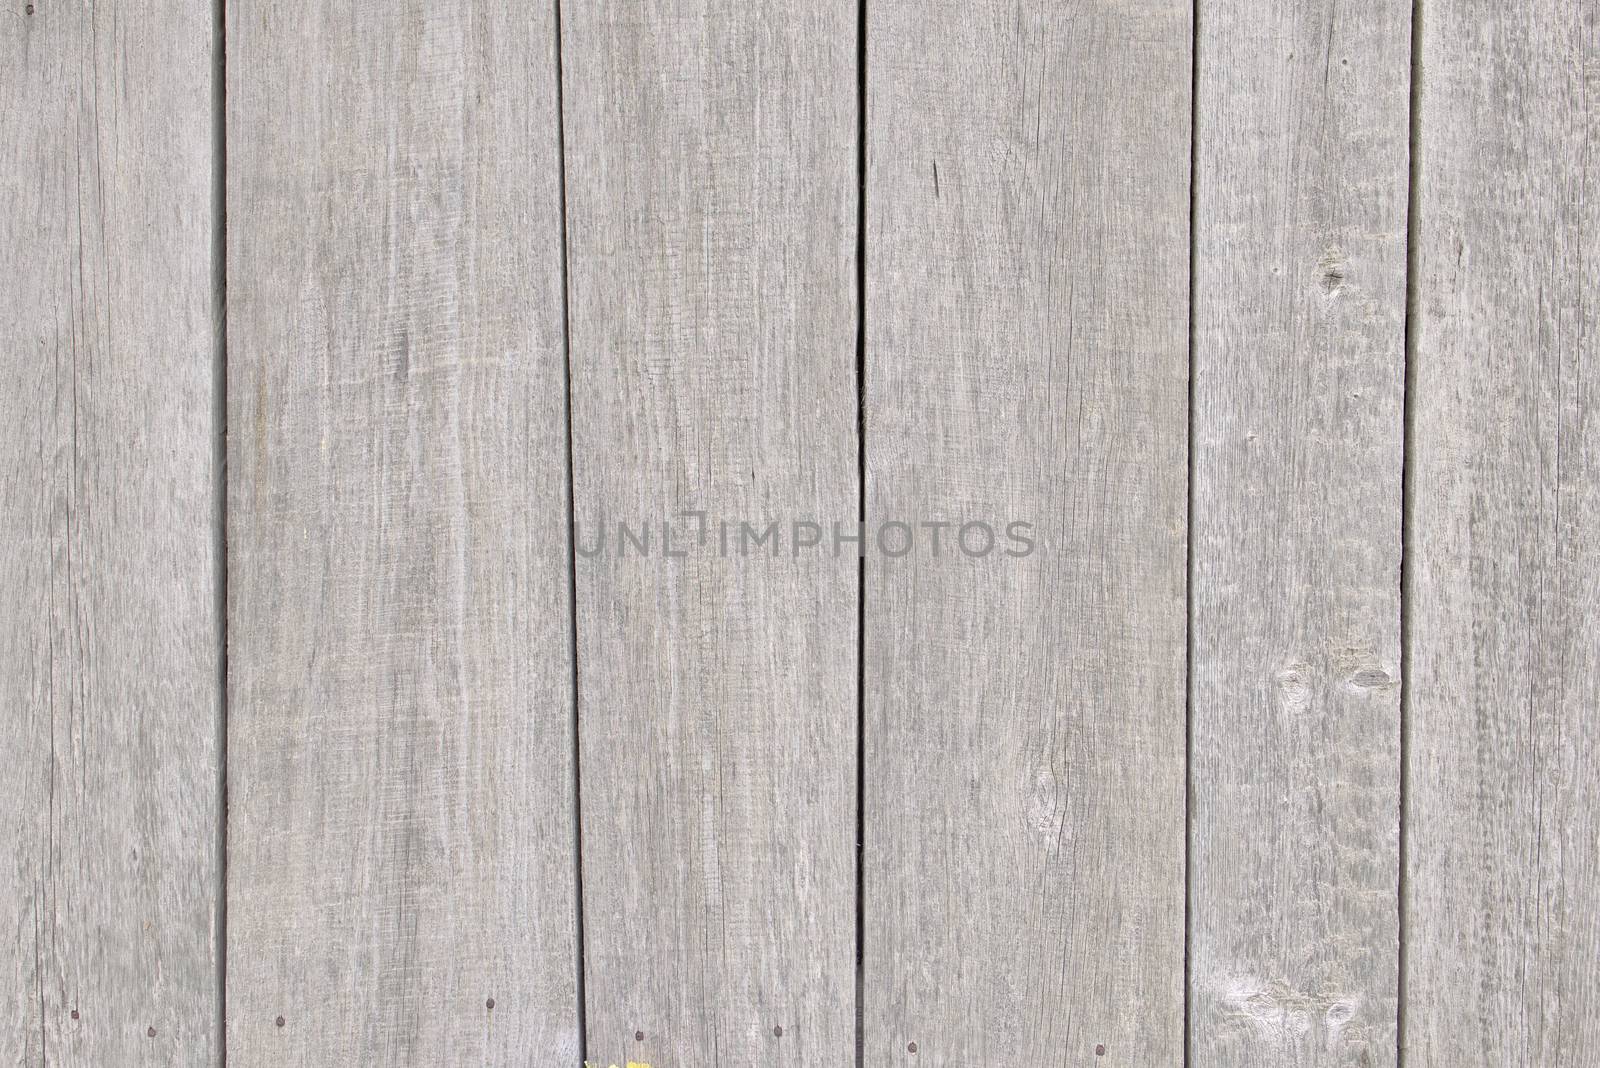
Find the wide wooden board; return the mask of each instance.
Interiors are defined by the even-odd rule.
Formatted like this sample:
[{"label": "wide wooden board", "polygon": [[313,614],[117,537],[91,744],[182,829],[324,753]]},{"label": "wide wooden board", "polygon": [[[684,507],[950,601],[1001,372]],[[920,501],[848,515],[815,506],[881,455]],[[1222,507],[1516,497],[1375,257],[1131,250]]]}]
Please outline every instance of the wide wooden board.
[{"label": "wide wooden board", "polygon": [[[955,1066],[1180,1063],[1183,1048],[1186,499],[1191,10],[1187,2],[1063,5],[879,1],[868,4],[866,443],[869,523],[916,526],[917,550],[866,561],[864,1063]],[[939,557],[924,523],[989,523],[997,546],[983,557],[962,550],[959,525],[945,529]],[[1033,523],[1033,553],[1005,536],[1013,522]],[[967,549],[982,552],[983,530],[967,531]]]},{"label": "wide wooden board", "polygon": [[209,7],[170,0],[107,0],[91,5],[33,2],[9,5],[0,21],[0,492],[0,937],[0,1062],[9,1065],[210,1065],[221,1055],[219,724],[221,690],[216,299],[214,289],[213,19]]},{"label": "wide wooden board", "polygon": [[1396,1056],[1400,770],[1401,607],[1400,594],[1411,0],[1349,5],[1330,0],[1288,5],[1248,0],[1215,0],[1200,5],[1197,80],[1192,555],[1190,1038],[1194,1063],[1219,1066],[1394,1065]]},{"label": "wide wooden board", "polygon": [[1600,1063],[1600,772],[1600,339],[1595,307],[1600,294],[1600,112],[1600,4],[1539,2],[1508,6],[1483,0],[1431,0],[1423,5],[1408,566],[1409,635],[1405,1047],[1406,1066],[1576,1066]]},{"label": "wide wooden board", "polygon": [[[607,547],[576,561],[588,1051],[593,1064],[846,1066],[854,1059],[857,563],[820,548],[792,554],[793,521],[855,522],[859,495],[856,424],[856,4],[839,0],[688,0],[668,5],[564,4],[562,18],[576,509],[582,554],[595,549],[604,523]],[[651,555],[619,547],[617,524],[651,528]],[[741,551],[740,521],[762,534],[775,521],[781,542]],[[733,530],[728,556],[721,555],[721,524]]]},{"label": "wide wooden board", "polygon": [[229,709],[228,1044],[230,1066],[301,1064],[576,1064],[580,1056],[564,379],[555,22],[550,7],[496,0],[379,5],[228,4],[229,539]]}]

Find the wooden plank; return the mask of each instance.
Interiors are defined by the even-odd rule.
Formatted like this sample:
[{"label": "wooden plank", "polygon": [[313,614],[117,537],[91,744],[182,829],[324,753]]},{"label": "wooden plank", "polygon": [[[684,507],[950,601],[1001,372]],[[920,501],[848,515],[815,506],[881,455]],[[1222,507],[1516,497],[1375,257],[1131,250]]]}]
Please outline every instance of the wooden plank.
[{"label": "wooden plank", "polygon": [[[868,528],[891,522],[989,522],[1002,546],[983,558],[967,556],[949,528],[937,559],[928,528],[910,555],[866,561],[865,1063],[966,1066],[1078,1063],[1177,1064],[1183,1055],[1185,569],[1191,4],[1174,0],[1137,4],[929,4],[916,0],[869,3],[867,404]],[[1038,548],[1027,556],[1001,533],[1010,522],[1032,522]],[[985,535],[974,526],[967,542],[981,552]]]},{"label": "wooden plank", "polygon": [[1600,806],[1600,584],[1600,327],[1596,323],[1600,116],[1588,104],[1600,91],[1600,4],[1539,2],[1510,6],[1475,0],[1432,0],[1423,6],[1418,244],[1408,573],[1409,649],[1405,1047],[1407,1065],[1585,1065],[1600,1060],[1600,845],[1594,826]]},{"label": "wooden plank", "polygon": [[[848,553],[790,552],[792,521],[855,521],[858,505],[855,359],[856,3],[839,0],[686,0],[667,6],[564,4],[563,40],[576,506],[583,548],[594,550],[600,523],[610,524],[609,550],[577,560],[587,1019],[590,1060],[596,1064],[841,1066],[853,1061],[857,562]],[[723,523],[781,524],[781,555],[719,553]],[[617,554],[617,522],[653,528],[652,555]],[[675,523],[673,550],[688,557],[664,557],[663,522]],[[707,543],[698,544],[698,522],[678,512],[706,511]]]},{"label": "wooden plank", "polygon": [[1196,183],[1191,718],[1191,1052],[1198,1065],[1394,1065],[1396,1058],[1400,765],[1400,572],[1411,2],[1274,4],[1251,0],[1211,0],[1199,10]]},{"label": "wooden plank", "polygon": [[10,1065],[216,1064],[220,1051],[219,903],[219,588],[213,273],[213,24],[208,7],[168,0],[106,0],[91,6],[37,2],[9,7],[0,34],[0,201],[0,502],[0,808],[7,861],[0,869],[0,965],[6,1010],[0,1024],[0,1062]]},{"label": "wooden plank", "polygon": [[230,674],[228,1064],[575,1064],[579,1060],[572,710],[555,25],[549,6],[497,0],[404,1],[388,5],[228,5]]}]

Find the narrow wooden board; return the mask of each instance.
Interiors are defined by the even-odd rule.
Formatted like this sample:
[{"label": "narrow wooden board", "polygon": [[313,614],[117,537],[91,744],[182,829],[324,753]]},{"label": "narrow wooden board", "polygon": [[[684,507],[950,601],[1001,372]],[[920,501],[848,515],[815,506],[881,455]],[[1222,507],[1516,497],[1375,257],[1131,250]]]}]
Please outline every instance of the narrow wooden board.
[{"label": "narrow wooden board", "polygon": [[1600,4],[1540,2],[1511,6],[1480,0],[1431,0],[1423,6],[1418,240],[1408,577],[1409,631],[1405,1060],[1407,1066],[1573,1066],[1600,1063],[1600,773],[1600,380],[1597,255],[1600,251],[1600,115],[1589,101],[1600,97]]},{"label": "narrow wooden board", "polygon": [[1394,1066],[1396,1058],[1400,769],[1400,592],[1411,0],[1350,5],[1328,0],[1287,6],[1254,0],[1214,0],[1200,5],[1197,79],[1192,567],[1190,1039],[1194,1063],[1219,1066]]},{"label": "narrow wooden board", "polygon": [[36,1],[8,6],[0,30],[0,274],[0,666],[0,793],[5,861],[0,867],[0,1061],[8,1065],[214,1065],[220,1056],[219,881],[219,746],[220,666],[215,308],[213,285],[213,25],[209,7],[170,0],[110,0],[80,6]]},{"label": "narrow wooden board", "polygon": [[[576,508],[582,550],[595,549],[601,522],[609,527],[607,550],[577,560],[587,1025],[593,1064],[845,1066],[854,1060],[855,756],[858,572],[855,557],[817,550],[791,555],[793,520],[854,523],[858,510],[855,275],[856,271],[856,3],[842,0],[689,0],[671,5],[571,4],[562,6]],[[737,522],[780,523],[781,547],[740,555]],[[652,526],[651,556],[618,554],[616,523]],[[729,557],[720,555],[720,522],[735,523]],[[701,543],[688,509],[706,512],[707,540]],[[674,530],[671,559],[664,555],[662,524]]]},{"label": "narrow wooden board", "polygon": [[[866,561],[865,1063],[931,1066],[1180,1063],[1183,1043],[1186,547],[1191,8],[1187,0],[1132,4],[966,4],[879,0],[868,4],[867,360],[868,523],[988,522],[999,540],[990,556],[967,557],[947,529],[938,559],[923,527],[913,554]],[[1003,533],[1009,522],[1032,522],[1038,548],[1029,556]],[[973,552],[986,542],[976,526],[967,535]]]},{"label": "narrow wooden board", "polygon": [[230,3],[228,12],[229,464],[230,661],[228,1038],[229,1066],[296,1064],[576,1064],[579,1058],[575,833],[555,23],[549,6],[497,0],[407,1],[372,7]]}]

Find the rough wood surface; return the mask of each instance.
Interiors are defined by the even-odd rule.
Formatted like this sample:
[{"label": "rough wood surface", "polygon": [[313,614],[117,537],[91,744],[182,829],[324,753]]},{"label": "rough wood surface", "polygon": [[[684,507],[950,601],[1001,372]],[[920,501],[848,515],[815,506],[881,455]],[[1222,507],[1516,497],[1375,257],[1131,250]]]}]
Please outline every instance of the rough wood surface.
[{"label": "rough wood surface", "polygon": [[230,3],[228,25],[230,819],[228,886],[228,1064],[576,1064],[579,1059],[570,637],[555,23],[549,6],[497,0],[408,1],[373,7]]},{"label": "rough wood surface", "polygon": [[[790,552],[792,520],[855,522],[858,505],[855,360],[856,4],[842,0],[688,0],[674,5],[569,4],[562,7],[576,506],[581,548],[595,548],[600,523],[611,525],[607,551],[577,561],[588,1049],[594,1064],[847,1066],[854,1059],[854,864],[857,564],[850,552]],[[782,547],[720,556],[720,521],[779,522]],[[651,555],[618,555],[616,522],[653,528]],[[705,510],[709,536],[702,547],[684,510]],[[661,524],[675,523],[673,550],[690,556],[665,558]]]},{"label": "rough wood surface", "polygon": [[1600,1063],[1600,773],[1600,410],[1597,243],[1600,239],[1600,111],[1600,4],[1539,2],[1513,6],[1478,0],[1431,0],[1423,5],[1420,172],[1408,586],[1410,613],[1405,1059],[1407,1066],[1574,1066]]},{"label": "rough wood surface", "polygon": [[865,1063],[873,1065],[1179,1064],[1183,1051],[1185,558],[1191,13],[1189,4],[929,4],[916,0],[869,3],[867,404],[868,522],[1033,522],[1039,546],[1032,556],[968,558],[947,538],[937,559],[927,530],[917,551],[898,560],[868,559],[866,597]]},{"label": "rough wood surface", "polygon": [[0,562],[0,853],[0,1061],[8,1065],[213,1065],[220,1054],[218,863],[220,636],[217,603],[214,388],[212,21],[208,7],[171,0],[105,0],[95,5],[16,3],[0,19]]},{"label": "rough wood surface", "polygon": [[1326,0],[1289,6],[1252,0],[1215,0],[1200,6],[1196,151],[1191,749],[1191,1050],[1196,1064],[1222,1066],[1394,1065],[1396,1057],[1400,766],[1400,571],[1411,0],[1352,5]]}]

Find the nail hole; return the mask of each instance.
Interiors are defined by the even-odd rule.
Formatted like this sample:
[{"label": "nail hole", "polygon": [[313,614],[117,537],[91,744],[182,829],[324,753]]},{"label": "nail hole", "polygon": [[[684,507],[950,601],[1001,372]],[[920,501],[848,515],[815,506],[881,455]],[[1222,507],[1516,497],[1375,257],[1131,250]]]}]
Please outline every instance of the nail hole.
[{"label": "nail hole", "polygon": [[285,1019],[281,1014],[275,1018],[275,1025],[279,1028],[283,1028],[285,1025]]},{"label": "nail hole", "polygon": [[634,1032],[634,1037],[636,1041],[642,1042],[645,1037],[643,1030]]},{"label": "nail hole", "polygon": [[73,1009],[70,1013],[71,1019],[76,1020],[80,1018],[79,1010]]},{"label": "nail hole", "polygon": [[496,1003],[493,997],[487,998],[485,1003],[486,1009],[491,1010],[495,1008]]},{"label": "nail hole", "polygon": [[157,1036],[157,1031],[155,1027],[151,1026],[147,1028],[147,1037],[153,1038]]},{"label": "nail hole", "polygon": [[1102,1044],[1097,1044],[1095,1048],[1095,1056],[1104,1056],[1107,1048]]},{"label": "nail hole", "polygon": [[914,1054],[919,1050],[916,1041],[908,1042],[907,1049],[909,1053]]},{"label": "nail hole", "polygon": [[773,1033],[775,1037],[781,1037],[783,1033],[782,1025],[775,1025],[773,1029]]}]

